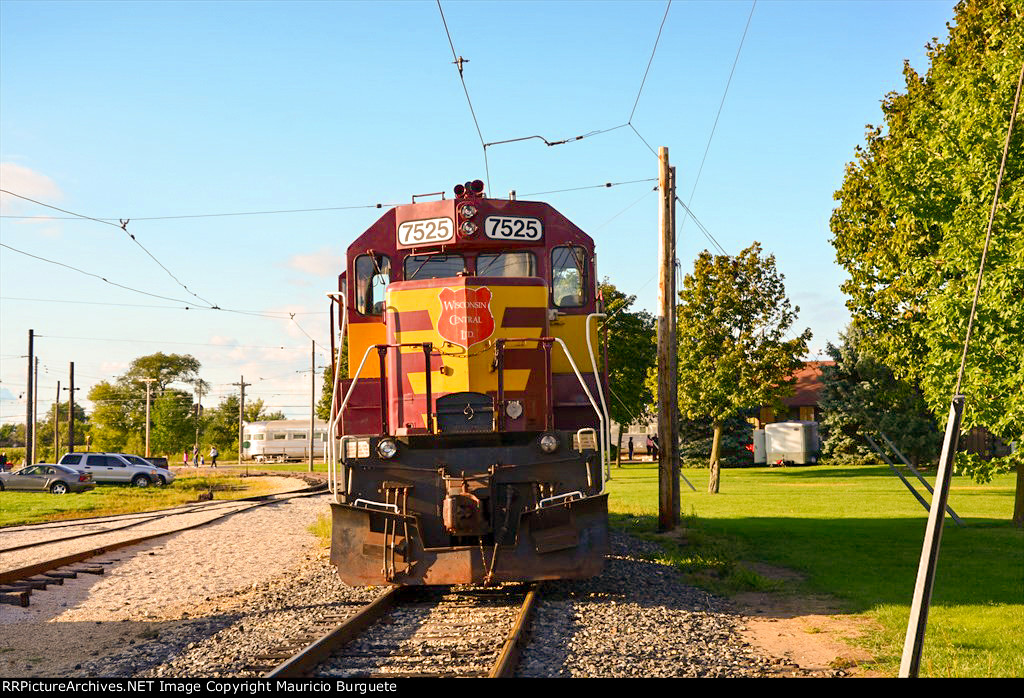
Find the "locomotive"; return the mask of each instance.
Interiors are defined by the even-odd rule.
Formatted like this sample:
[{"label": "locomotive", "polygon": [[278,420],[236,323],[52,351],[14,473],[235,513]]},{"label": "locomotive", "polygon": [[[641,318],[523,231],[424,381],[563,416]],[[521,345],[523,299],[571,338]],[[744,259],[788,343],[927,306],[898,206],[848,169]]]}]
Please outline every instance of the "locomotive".
[{"label": "locomotive", "polygon": [[[330,559],[342,580],[351,585],[431,585],[584,578],[599,575],[609,545],[605,462],[608,430],[606,370],[599,370],[595,350],[600,313],[593,239],[546,203],[485,197],[481,180],[455,186],[454,197],[394,206],[350,244],[332,301],[332,342],[336,322],[348,351],[347,376],[336,370],[328,446],[332,520]],[[340,345],[331,349],[336,364],[340,356]]]}]

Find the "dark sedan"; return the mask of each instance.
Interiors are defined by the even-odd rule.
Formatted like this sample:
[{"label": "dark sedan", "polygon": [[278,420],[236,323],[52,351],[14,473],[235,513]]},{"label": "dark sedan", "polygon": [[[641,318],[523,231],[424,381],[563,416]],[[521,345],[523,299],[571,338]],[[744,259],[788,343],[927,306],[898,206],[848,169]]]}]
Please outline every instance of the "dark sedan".
[{"label": "dark sedan", "polygon": [[92,489],[96,486],[90,475],[66,466],[51,464],[36,464],[10,472],[0,472],[0,491],[7,490],[36,491],[48,491],[54,494],[64,494],[68,492],[81,493]]}]

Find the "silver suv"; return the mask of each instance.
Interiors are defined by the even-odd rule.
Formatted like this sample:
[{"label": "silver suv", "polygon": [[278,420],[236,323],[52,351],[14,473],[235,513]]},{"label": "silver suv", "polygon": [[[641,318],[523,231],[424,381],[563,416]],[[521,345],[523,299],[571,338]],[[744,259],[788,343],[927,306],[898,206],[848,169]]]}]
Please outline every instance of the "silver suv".
[{"label": "silver suv", "polygon": [[141,457],[128,454],[108,453],[68,453],[63,456],[58,463],[92,475],[93,480],[99,483],[113,483],[130,484],[137,487],[147,487],[151,485],[163,485],[170,484],[176,476],[167,469],[156,467]]}]

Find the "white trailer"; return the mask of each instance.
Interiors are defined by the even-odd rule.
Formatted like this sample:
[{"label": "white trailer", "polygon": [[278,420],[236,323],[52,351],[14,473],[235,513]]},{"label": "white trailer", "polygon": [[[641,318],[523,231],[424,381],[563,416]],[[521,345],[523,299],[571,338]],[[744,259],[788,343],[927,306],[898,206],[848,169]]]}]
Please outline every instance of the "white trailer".
[{"label": "white trailer", "polygon": [[[274,420],[245,423],[243,429],[243,440],[242,457],[259,463],[272,462],[301,461],[309,459],[309,439],[310,421],[301,420]],[[313,448],[313,457],[323,459],[327,435],[327,422],[317,419],[314,423]]]},{"label": "white trailer", "polygon": [[767,424],[764,428],[765,452],[767,464],[804,465],[817,463],[821,448],[818,432],[818,423],[813,421],[790,421]]}]

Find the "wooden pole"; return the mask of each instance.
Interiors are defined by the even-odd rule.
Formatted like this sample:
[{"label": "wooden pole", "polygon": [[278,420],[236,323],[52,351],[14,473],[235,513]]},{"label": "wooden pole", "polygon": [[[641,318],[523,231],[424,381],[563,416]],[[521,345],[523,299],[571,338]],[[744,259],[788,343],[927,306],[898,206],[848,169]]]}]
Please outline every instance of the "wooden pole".
[{"label": "wooden pole", "polygon": [[657,330],[658,408],[659,506],[659,531],[669,531],[675,528],[677,506],[673,494],[674,487],[670,447],[672,437],[671,420],[672,409],[676,399],[671,390],[670,376],[675,354],[671,349],[670,317],[674,304],[671,297],[674,262],[671,256],[673,247],[671,236],[671,209],[674,203],[671,197],[671,180],[668,151],[667,147],[659,147],[659,154],[659,274]]},{"label": "wooden pole", "polygon": [[25,464],[28,465],[32,453],[34,430],[33,397],[34,393],[33,371],[34,359],[34,332],[31,328],[28,332],[28,360],[27,383],[26,401],[25,456]]},{"label": "wooden pole", "polygon": [[675,214],[676,182],[676,167],[669,167],[669,187],[668,206],[670,251],[669,260],[671,267],[669,302],[668,306],[669,316],[669,393],[671,397],[670,437],[663,445],[670,462],[672,485],[672,508],[674,525],[678,526],[681,522],[681,512],[679,439],[678,388],[678,364],[677,317],[676,306],[678,302],[677,271],[676,223]]},{"label": "wooden pole", "polygon": [[151,385],[156,379],[148,378],[150,379],[142,379],[146,384],[146,421],[145,438],[146,458],[151,457],[150,444],[150,421]]},{"label": "wooden pole", "polygon": [[57,383],[55,409],[54,407],[54,462],[56,462],[60,459],[59,446],[60,440],[59,436],[60,422],[60,401],[61,391],[60,382],[58,379]]},{"label": "wooden pole", "polygon": [[74,392],[76,389],[74,386],[74,362],[69,362],[69,406],[68,451],[73,453],[75,444],[74,425]]},{"label": "wooden pole", "polygon": [[315,340],[311,344],[311,400],[310,427],[308,437],[309,452],[308,469],[309,473],[314,471],[314,441],[315,419],[316,389],[315,349]]}]

